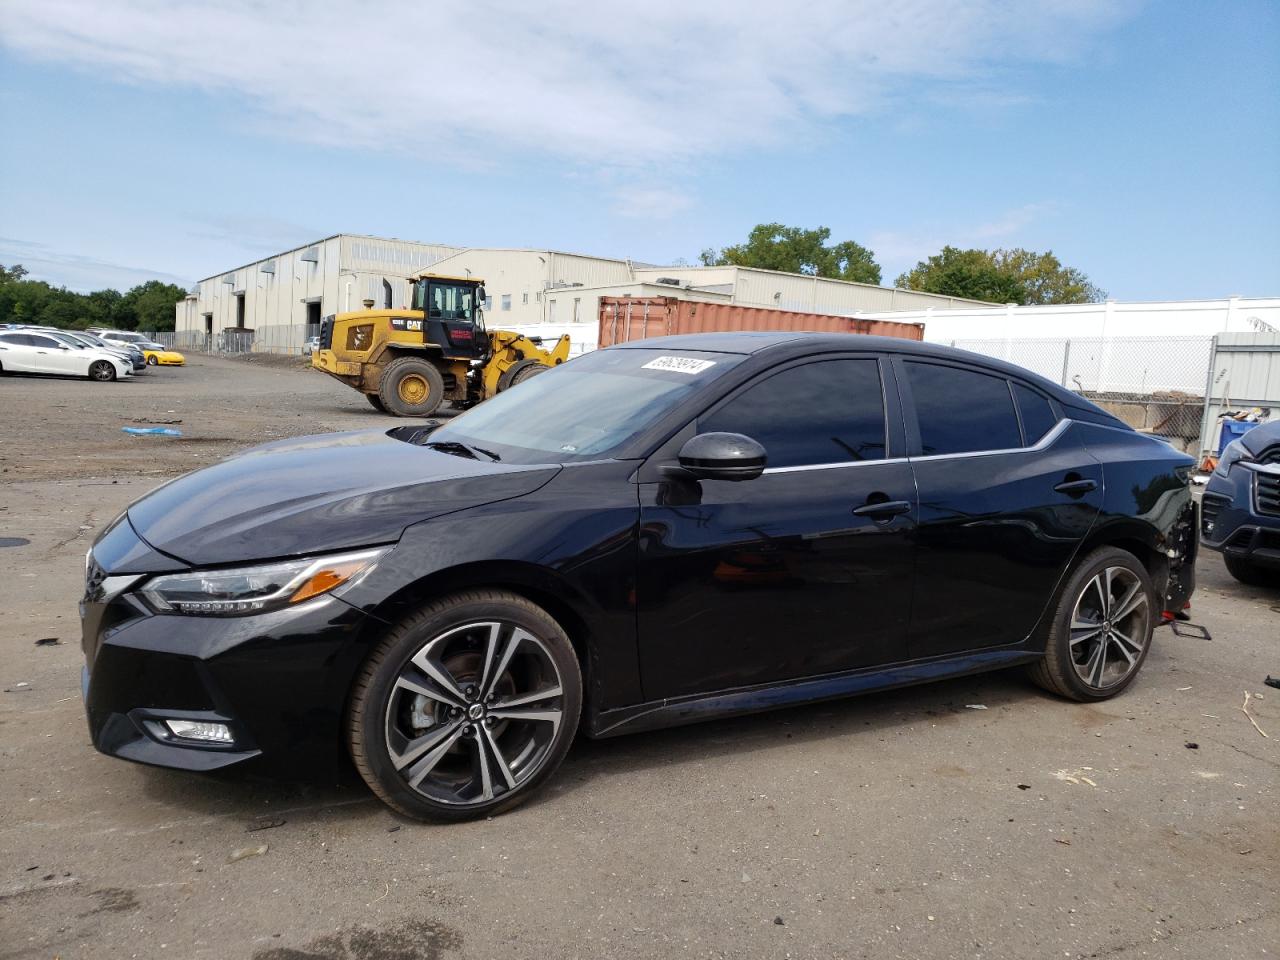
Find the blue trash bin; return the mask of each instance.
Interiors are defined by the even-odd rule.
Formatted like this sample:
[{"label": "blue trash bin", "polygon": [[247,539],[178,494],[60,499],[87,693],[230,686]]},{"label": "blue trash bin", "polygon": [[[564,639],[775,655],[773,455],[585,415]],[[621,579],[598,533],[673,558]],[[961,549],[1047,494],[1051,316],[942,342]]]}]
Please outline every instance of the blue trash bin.
[{"label": "blue trash bin", "polygon": [[1229,443],[1240,437],[1259,424],[1255,422],[1224,420],[1222,424],[1218,451],[1219,457]]}]

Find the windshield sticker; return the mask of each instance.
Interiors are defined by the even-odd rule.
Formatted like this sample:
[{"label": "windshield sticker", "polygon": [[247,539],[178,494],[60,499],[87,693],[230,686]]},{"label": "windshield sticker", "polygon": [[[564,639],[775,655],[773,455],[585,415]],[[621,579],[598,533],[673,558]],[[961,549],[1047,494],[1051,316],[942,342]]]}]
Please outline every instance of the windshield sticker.
[{"label": "windshield sticker", "polygon": [[696,375],[715,365],[715,361],[704,360],[677,356],[661,356],[643,365],[641,369],[650,369]]}]

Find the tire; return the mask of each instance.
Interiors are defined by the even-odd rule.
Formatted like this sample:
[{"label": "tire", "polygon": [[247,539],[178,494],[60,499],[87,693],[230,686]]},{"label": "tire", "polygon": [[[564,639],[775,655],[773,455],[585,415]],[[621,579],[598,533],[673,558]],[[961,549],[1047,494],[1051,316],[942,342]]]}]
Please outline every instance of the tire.
[{"label": "tire", "polygon": [[1273,586],[1280,585],[1280,573],[1260,566],[1244,558],[1224,553],[1223,559],[1228,571],[1234,579],[1243,584],[1253,586]]},{"label": "tire", "polygon": [[426,417],[431,415],[439,408],[444,396],[443,379],[438,369],[428,361],[415,357],[401,357],[391,362],[384,371],[380,380],[378,394],[385,411],[402,417]]},{"label": "tire", "polygon": [[550,369],[536,359],[524,359],[516,363],[500,376],[498,384],[498,393],[503,391]]},{"label": "tire", "polygon": [[[1124,690],[1137,675],[1150,649],[1152,632],[1158,619],[1156,596],[1149,573],[1135,555],[1115,547],[1101,547],[1079,560],[1055,599],[1043,658],[1028,669],[1031,679],[1046,690],[1079,702],[1101,701],[1114,696]],[[1110,595],[1110,601],[1103,601],[1104,590]]]},{"label": "tire", "polygon": [[105,382],[110,382],[117,379],[116,368],[108,361],[104,360],[100,360],[92,363],[89,368],[88,373],[89,378],[96,381]]},{"label": "tire", "polygon": [[581,711],[582,683],[577,657],[565,632],[544,610],[526,599],[502,590],[462,591],[427,605],[400,622],[379,642],[361,668],[353,685],[346,718],[347,742],[355,766],[372,791],[393,809],[416,820],[461,821],[503,812],[530,798],[554,774],[573,741]]},{"label": "tire", "polygon": [[158,359],[153,355],[146,357],[146,364],[152,366],[158,366]]},{"label": "tire", "polygon": [[374,409],[380,412],[386,412],[386,409],[381,399],[378,394],[364,394],[365,398]]}]

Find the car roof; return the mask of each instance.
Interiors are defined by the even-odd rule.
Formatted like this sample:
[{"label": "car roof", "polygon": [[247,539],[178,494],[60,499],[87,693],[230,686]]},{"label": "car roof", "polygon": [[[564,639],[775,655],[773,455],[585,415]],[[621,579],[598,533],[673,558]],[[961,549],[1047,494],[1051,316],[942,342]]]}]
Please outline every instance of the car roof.
[{"label": "car roof", "polygon": [[778,360],[816,352],[859,351],[908,354],[914,357],[961,361],[985,367],[993,371],[1031,382],[1066,406],[1096,411],[1111,419],[1115,418],[1087,399],[1026,368],[992,357],[938,344],[900,338],[860,334],[787,331],[733,331],[666,336],[626,342],[608,349],[666,349],[746,355],[775,354]]}]

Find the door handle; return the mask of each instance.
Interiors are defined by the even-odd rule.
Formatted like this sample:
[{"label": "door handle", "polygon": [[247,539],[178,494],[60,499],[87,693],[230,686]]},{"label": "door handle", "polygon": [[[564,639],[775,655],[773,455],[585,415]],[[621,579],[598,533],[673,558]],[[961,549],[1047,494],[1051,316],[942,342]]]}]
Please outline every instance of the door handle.
[{"label": "door handle", "polygon": [[1073,496],[1082,494],[1093,491],[1097,488],[1097,482],[1091,479],[1077,479],[1075,480],[1067,480],[1055,485],[1053,489],[1058,492]]},{"label": "door handle", "polygon": [[853,514],[857,516],[869,516],[876,520],[886,520],[910,512],[912,506],[909,501],[901,500],[894,501],[883,501],[867,503],[852,510]]}]

